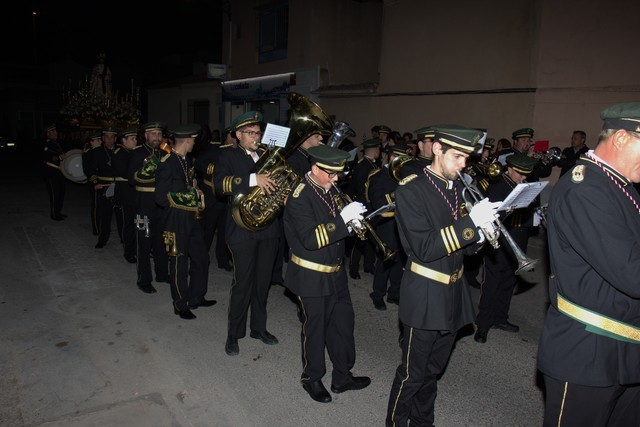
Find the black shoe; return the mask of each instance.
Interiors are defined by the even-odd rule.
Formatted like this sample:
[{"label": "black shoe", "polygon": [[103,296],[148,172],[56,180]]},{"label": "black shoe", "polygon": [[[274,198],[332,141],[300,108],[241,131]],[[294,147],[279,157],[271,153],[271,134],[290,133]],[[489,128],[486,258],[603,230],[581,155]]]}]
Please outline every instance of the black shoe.
[{"label": "black shoe", "polygon": [[232,272],[233,268],[231,264],[219,264],[218,267],[219,268],[230,272],[231,270]]},{"label": "black shoe", "polygon": [[352,279],[357,280],[361,279],[361,277],[358,272],[350,272],[349,274]]},{"label": "black shoe", "polygon": [[374,274],[374,269],[372,268],[365,268],[364,271],[365,273]]},{"label": "black shoe", "polygon": [[68,215],[60,213],[61,214],[57,215],[63,219],[67,218],[68,216]]},{"label": "black shoe", "polygon": [[138,284],[138,288],[144,292],[145,293],[149,294],[156,293],[157,291],[151,284],[143,285]]},{"label": "black shoe", "polygon": [[386,305],[383,300],[382,298],[378,298],[374,297],[373,293],[371,293],[370,296],[373,302],[374,308],[378,310],[383,311],[387,309]]},{"label": "black shoe", "polygon": [[195,319],[197,317],[188,309],[182,311],[178,311],[178,310],[174,308],[174,314],[179,315],[180,318],[187,320]]},{"label": "black shoe", "polygon": [[520,327],[507,321],[506,321],[502,323],[492,324],[492,328],[514,333],[518,332]]},{"label": "black shoe", "polygon": [[489,330],[485,329],[478,328],[474,336],[474,340],[479,343],[486,343],[488,331]]},{"label": "black shoe", "polygon": [[51,219],[56,221],[60,221],[64,219],[61,215],[51,215]]},{"label": "black shoe", "polygon": [[250,333],[250,337],[252,338],[261,340],[264,343],[268,345],[273,345],[278,344],[278,339],[267,331],[261,332],[255,331],[251,331]]},{"label": "black shoe", "polygon": [[107,243],[98,242],[95,246],[96,250],[97,249],[103,248],[106,244]]},{"label": "black shoe", "polygon": [[399,298],[393,298],[387,297],[387,303],[397,305],[399,305]]},{"label": "black shoe", "polygon": [[216,304],[218,302],[215,300],[208,300],[204,299],[200,302],[195,304],[188,304],[188,307],[191,309],[196,309],[199,307],[210,307]]},{"label": "black shoe", "polygon": [[369,377],[361,376],[363,377],[352,377],[350,381],[345,384],[341,386],[335,386],[333,383],[331,386],[331,391],[334,393],[340,393],[351,390],[360,390],[365,388],[370,385],[371,381]]},{"label": "black shoe", "polygon": [[312,399],[318,402],[325,403],[331,402],[332,399],[330,394],[320,380],[310,383],[303,383],[303,387],[305,391],[309,394]]},{"label": "black shoe", "polygon": [[170,280],[169,276],[165,276],[167,277],[156,277],[156,282],[161,283],[169,283],[170,285]]},{"label": "black shoe", "polygon": [[124,257],[128,263],[132,263],[132,264],[137,262],[137,257],[134,255],[127,256],[125,255]]},{"label": "black shoe", "polygon": [[239,349],[238,342],[237,338],[228,335],[227,340],[225,346],[225,351],[227,355],[234,356],[239,354]]}]

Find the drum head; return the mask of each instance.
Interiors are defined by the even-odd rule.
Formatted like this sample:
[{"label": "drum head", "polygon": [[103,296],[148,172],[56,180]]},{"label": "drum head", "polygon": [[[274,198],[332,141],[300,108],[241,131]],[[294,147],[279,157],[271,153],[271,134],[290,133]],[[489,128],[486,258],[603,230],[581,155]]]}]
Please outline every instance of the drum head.
[{"label": "drum head", "polygon": [[68,179],[73,182],[82,184],[87,182],[87,178],[84,173],[82,163],[82,150],[78,149],[74,149],[67,152],[65,158],[61,161],[60,166],[61,173]]}]

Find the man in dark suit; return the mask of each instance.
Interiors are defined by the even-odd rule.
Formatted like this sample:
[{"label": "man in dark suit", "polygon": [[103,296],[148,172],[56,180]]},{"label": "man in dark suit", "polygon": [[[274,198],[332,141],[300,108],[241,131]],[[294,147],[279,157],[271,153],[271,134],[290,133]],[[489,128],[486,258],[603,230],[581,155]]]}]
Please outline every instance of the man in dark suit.
[{"label": "man in dark suit", "polygon": [[346,164],[349,154],[339,149],[321,145],[308,150],[311,162],[311,170],[289,197],[284,213],[284,229],[290,248],[290,260],[285,279],[285,286],[297,295],[302,309],[303,320],[301,338],[303,369],[301,380],[304,388],[314,400],[325,403],[332,399],[321,380],[326,372],[325,361],[325,348],[329,352],[333,365],[331,390],[335,393],[366,388],[370,383],[369,377],[354,377],[351,372],[355,362],[354,316],[345,269],[343,265],[345,252],[344,241],[350,234],[350,222],[362,220],[362,213],[366,210],[360,202],[352,202],[339,211],[333,184]]},{"label": "man in dark suit", "polygon": [[135,263],[137,259],[136,254],[136,229],[134,224],[136,195],[134,189],[129,183],[128,175],[130,158],[137,144],[137,127],[129,127],[119,133],[121,144],[114,151],[112,158],[112,162],[115,173],[115,190],[114,199],[119,208],[118,212],[121,216],[121,239],[124,250],[124,258],[130,263]]},{"label": "man in dark suit", "polygon": [[43,173],[47,191],[49,196],[50,212],[51,219],[58,221],[63,220],[67,216],[61,213],[65,194],[65,179],[60,170],[60,163],[64,158],[64,151],[58,140],[58,131],[56,125],[52,123],[45,127],[46,139],[44,148]]},{"label": "man in dark suit", "polygon": [[586,132],[579,130],[575,130],[572,135],[570,146],[564,149],[562,152],[561,158],[557,161],[555,165],[561,168],[560,176],[562,176],[570,170],[571,170],[581,155],[589,151],[589,149],[586,144]]}]

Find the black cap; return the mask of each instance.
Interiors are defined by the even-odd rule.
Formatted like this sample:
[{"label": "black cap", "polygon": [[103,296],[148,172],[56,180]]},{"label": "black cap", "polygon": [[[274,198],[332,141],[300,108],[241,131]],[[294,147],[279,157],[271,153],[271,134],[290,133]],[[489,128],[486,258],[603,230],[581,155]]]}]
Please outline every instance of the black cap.
[{"label": "black cap", "polygon": [[108,134],[110,134],[117,135],[118,133],[117,129],[113,126],[106,126],[108,127],[104,127],[101,132],[102,132],[103,135]]},{"label": "black cap", "polygon": [[52,130],[57,129],[57,127],[55,123],[49,123],[44,127],[44,131],[47,132],[51,131]]},{"label": "black cap", "polygon": [[373,138],[368,140],[367,140],[362,143],[363,148],[367,149],[368,148],[374,148],[379,146],[383,143],[382,142],[380,138]]},{"label": "black cap", "polygon": [[524,154],[519,153],[515,153],[506,157],[506,162],[508,166],[512,168],[517,172],[526,175],[530,174],[533,170],[536,163],[535,159]]},{"label": "black cap", "polygon": [[389,134],[392,131],[390,127],[385,125],[379,125],[377,130],[379,134],[380,133],[385,133]]},{"label": "black cap", "polygon": [[603,130],[607,130],[611,129],[615,130],[622,129],[634,132],[640,132],[640,102],[631,102],[629,103],[625,103],[615,104],[604,109],[601,113],[601,117],[604,121]]},{"label": "black cap", "polygon": [[390,155],[397,155],[397,156],[409,154],[408,153],[410,149],[411,148],[407,145],[398,144],[394,145],[387,145],[386,150],[386,152]]},{"label": "black cap", "polygon": [[137,135],[138,130],[137,127],[128,127],[121,131],[119,134],[120,137],[123,138],[128,136]]},{"label": "black cap", "polygon": [[320,168],[333,171],[343,171],[346,164],[349,158],[349,153],[340,149],[322,144],[318,146],[309,148],[307,151],[310,157],[311,164],[315,164]]},{"label": "black cap", "polygon": [[533,138],[534,132],[534,130],[530,128],[522,128],[517,130],[512,133],[512,139],[517,139],[522,137],[526,137]]},{"label": "black cap", "polygon": [[458,150],[469,154],[474,152],[477,148],[481,138],[484,136],[484,132],[472,129],[461,127],[456,125],[456,127],[434,127],[435,135],[435,141],[448,145]]},{"label": "black cap", "polygon": [[164,132],[166,128],[166,124],[164,122],[156,121],[152,121],[154,122],[150,122],[143,124],[141,128],[146,132],[147,131],[160,131]]},{"label": "black cap", "polygon": [[431,139],[432,141],[434,138],[435,132],[433,127],[431,126],[426,126],[414,131],[416,135],[416,139],[417,141],[421,141],[427,138]]},{"label": "black cap", "polygon": [[185,138],[193,138],[197,137],[201,127],[197,124],[187,124],[185,125],[181,125],[176,127],[171,130],[171,134],[174,138],[178,139]]},{"label": "black cap", "polygon": [[261,112],[255,111],[249,111],[244,113],[237,117],[233,120],[230,126],[233,131],[237,130],[245,126],[259,124],[263,123],[263,116]]}]

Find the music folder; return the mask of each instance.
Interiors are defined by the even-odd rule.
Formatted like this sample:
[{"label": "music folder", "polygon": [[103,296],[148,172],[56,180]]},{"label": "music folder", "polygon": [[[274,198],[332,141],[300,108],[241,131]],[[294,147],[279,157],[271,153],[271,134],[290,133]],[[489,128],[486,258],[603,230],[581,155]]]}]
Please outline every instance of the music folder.
[{"label": "music folder", "polygon": [[533,201],[547,185],[549,181],[539,181],[541,182],[523,183],[517,184],[510,194],[505,199],[502,204],[498,209],[498,211],[504,211],[528,207]]},{"label": "music folder", "polygon": [[290,131],[290,127],[281,126],[269,123],[267,125],[261,142],[271,147],[285,147],[287,142]]}]

